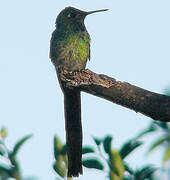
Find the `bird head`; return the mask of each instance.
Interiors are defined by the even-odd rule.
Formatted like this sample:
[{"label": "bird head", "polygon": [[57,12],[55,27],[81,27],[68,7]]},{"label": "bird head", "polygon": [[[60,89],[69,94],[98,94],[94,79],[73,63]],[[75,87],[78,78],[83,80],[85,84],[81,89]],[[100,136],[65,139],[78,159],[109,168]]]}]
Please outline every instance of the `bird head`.
[{"label": "bird head", "polygon": [[95,11],[90,11],[88,12],[77,9],[73,7],[66,7],[65,9],[61,11],[59,15],[57,17],[56,21],[56,25],[60,24],[65,26],[67,27],[79,25],[80,27],[80,25],[84,25],[84,20],[87,15],[94,13],[103,11],[107,11],[108,9],[97,10]]}]

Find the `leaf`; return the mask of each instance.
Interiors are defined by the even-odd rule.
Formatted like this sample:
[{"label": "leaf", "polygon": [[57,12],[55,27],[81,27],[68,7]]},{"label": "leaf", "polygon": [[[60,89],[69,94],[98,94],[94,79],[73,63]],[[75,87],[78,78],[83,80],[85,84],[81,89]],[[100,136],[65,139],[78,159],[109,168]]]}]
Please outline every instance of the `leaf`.
[{"label": "leaf", "polygon": [[153,165],[149,165],[145,166],[141,169],[136,171],[135,174],[135,180],[145,180],[147,178],[151,178],[153,174],[157,169],[153,167],[151,166]]},{"label": "leaf", "polygon": [[[59,155],[60,155],[62,150],[64,150],[63,147],[63,146],[59,138],[55,135],[54,138],[54,156],[57,161],[58,154]],[[65,150],[66,150],[66,149],[65,148]]]},{"label": "leaf", "polygon": [[98,138],[94,137],[92,137],[96,145],[99,146],[101,144],[102,140]]},{"label": "leaf", "polygon": [[62,155],[66,155],[67,151],[67,145],[65,143],[62,148],[61,153]]},{"label": "leaf", "polygon": [[65,165],[65,168],[68,168],[68,156],[66,155],[63,156],[63,161]]},{"label": "leaf", "polygon": [[110,170],[109,175],[109,180],[118,180],[123,179],[121,178],[115,174],[112,170]]},{"label": "leaf", "polygon": [[82,152],[82,154],[92,153],[95,152],[93,148],[88,146],[84,146],[86,147],[83,147]]},{"label": "leaf", "polygon": [[163,157],[163,163],[164,165],[169,158],[170,160],[170,147],[169,145],[166,149],[166,150]]},{"label": "leaf", "polygon": [[7,134],[7,129],[4,127],[2,127],[0,131],[0,134],[3,140],[4,139],[6,138],[8,133]]},{"label": "leaf", "polygon": [[23,144],[29,139],[33,136],[32,135],[28,135],[24,137],[17,142],[14,147],[12,152],[11,156],[15,156],[18,152]]},{"label": "leaf", "polygon": [[109,154],[110,153],[111,147],[112,137],[110,136],[106,136],[103,141],[103,145],[105,152]]},{"label": "leaf", "polygon": [[9,175],[10,175],[11,170],[7,167],[2,165],[0,165],[0,173],[5,173]]},{"label": "leaf", "polygon": [[103,170],[104,168],[103,164],[97,159],[93,158],[89,159],[84,159],[82,163],[84,167],[85,166],[87,168],[92,168],[100,170]]},{"label": "leaf", "polygon": [[132,180],[132,178],[130,177],[124,177],[123,180]]},{"label": "leaf", "polygon": [[167,122],[160,122],[154,121],[153,123],[155,124],[164,130],[168,130],[169,129],[168,124]]},{"label": "leaf", "polygon": [[6,152],[3,147],[0,146],[0,155],[3,156],[7,153]]},{"label": "leaf", "polygon": [[124,166],[126,171],[130,174],[132,174],[130,175],[134,174],[133,169],[129,167],[129,165],[128,164],[124,162]]},{"label": "leaf", "polygon": [[128,141],[121,147],[120,151],[119,151],[122,158],[123,159],[128,156],[131,152],[135,150],[135,149],[143,144],[141,141],[138,141],[134,139]]},{"label": "leaf", "polygon": [[53,164],[53,168],[57,174],[59,174],[63,179],[66,175],[66,169],[62,166],[62,162],[57,162]]},{"label": "leaf", "polygon": [[164,137],[163,137],[155,141],[149,149],[146,154],[147,154],[147,155],[157,147],[164,143],[164,142],[168,140],[168,137],[166,136]]},{"label": "leaf", "polygon": [[[20,169],[18,160],[16,158],[14,154],[12,153],[14,152],[9,152],[8,155],[8,157],[11,163],[14,168],[13,170],[18,171]],[[14,174],[15,174],[15,173],[14,172]]]},{"label": "leaf", "polygon": [[157,129],[156,125],[152,122],[148,128],[137,135],[136,139],[138,139],[149,133],[156,131]]},{"label": "leaf", "polygon": [[0,139],[0,145],[5,143]]},{"label": "leaf", "polygon": [[125,169],[122,159],[119,152],[113,149],[110,151],[110,155],[109,159],[110,165],[109,163],[110,168],[114,173],[116,175],[120,178],[123,178]]}]

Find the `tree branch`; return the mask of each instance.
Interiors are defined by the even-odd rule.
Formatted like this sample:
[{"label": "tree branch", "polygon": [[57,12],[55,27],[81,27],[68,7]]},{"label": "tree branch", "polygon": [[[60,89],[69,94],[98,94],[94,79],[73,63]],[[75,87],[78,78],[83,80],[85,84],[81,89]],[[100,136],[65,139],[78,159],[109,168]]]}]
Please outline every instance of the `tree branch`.
[{"label": "tree branch", "polygon": [[117,80],[115,79],[102,74],[97,74],[87,69],[85,70],[70,72],[63,70],[58,73],[59,78],[64,85],[70,88],[77,88],[83,91],[99,97],[103,98],[112,102],[128,108],[134,110],[135,112],[139,112],[155,120],[157,120],[165,122],[170,122],[170,96],[163,95],[146,90],[130,84],[126,82],[115,81]]}]

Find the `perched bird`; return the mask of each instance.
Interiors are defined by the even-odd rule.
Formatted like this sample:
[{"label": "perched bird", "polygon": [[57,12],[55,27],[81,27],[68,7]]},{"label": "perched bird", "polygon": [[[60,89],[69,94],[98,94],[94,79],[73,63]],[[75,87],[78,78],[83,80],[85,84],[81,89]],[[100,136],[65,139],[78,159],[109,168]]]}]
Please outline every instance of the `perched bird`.
[{"label": "perched bird", "polygon": [[[88,58],[90,61],[90,37],[88,33],[84,24],[84,20],[87,15],[97,12],[106,11],[107,9],[93,11],[87,12],[71,7],[67,7],[61,11],[56,20],[56,28],[52,34],[50,45],[50,56],[51,60],[55,67],[58,75],[59,75],[60,71],[64,69],[68,71],[75,71],[85,69]],[[59,77],[60,85],[62,89],[64,96],[65,120],[66,138],[68,161],[68,170],[67,177],[78,177],[82,172],[82,135],[81,112],[81,102],[80,91],[76,89],[70,89],[67,87],[65,87],[63,83],[62,84]]]}]

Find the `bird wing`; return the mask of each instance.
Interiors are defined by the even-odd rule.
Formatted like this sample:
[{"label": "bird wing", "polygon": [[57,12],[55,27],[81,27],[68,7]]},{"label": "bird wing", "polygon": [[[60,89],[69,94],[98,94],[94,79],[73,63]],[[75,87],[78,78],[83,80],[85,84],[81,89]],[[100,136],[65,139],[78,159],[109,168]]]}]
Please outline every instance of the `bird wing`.
[{"label": "bird wing", "polygon": [[57,37],[56,39],[57,33],[56,29],[52,34],[52,36],[50,42],[50,49],[49,56],[52,61],[56,58],[56,43]]},{"label": "bird wing", "polygon": [[90,42],[89,40],[88,47],[88,58],[90,62],[91,56],[90,46]]}]

